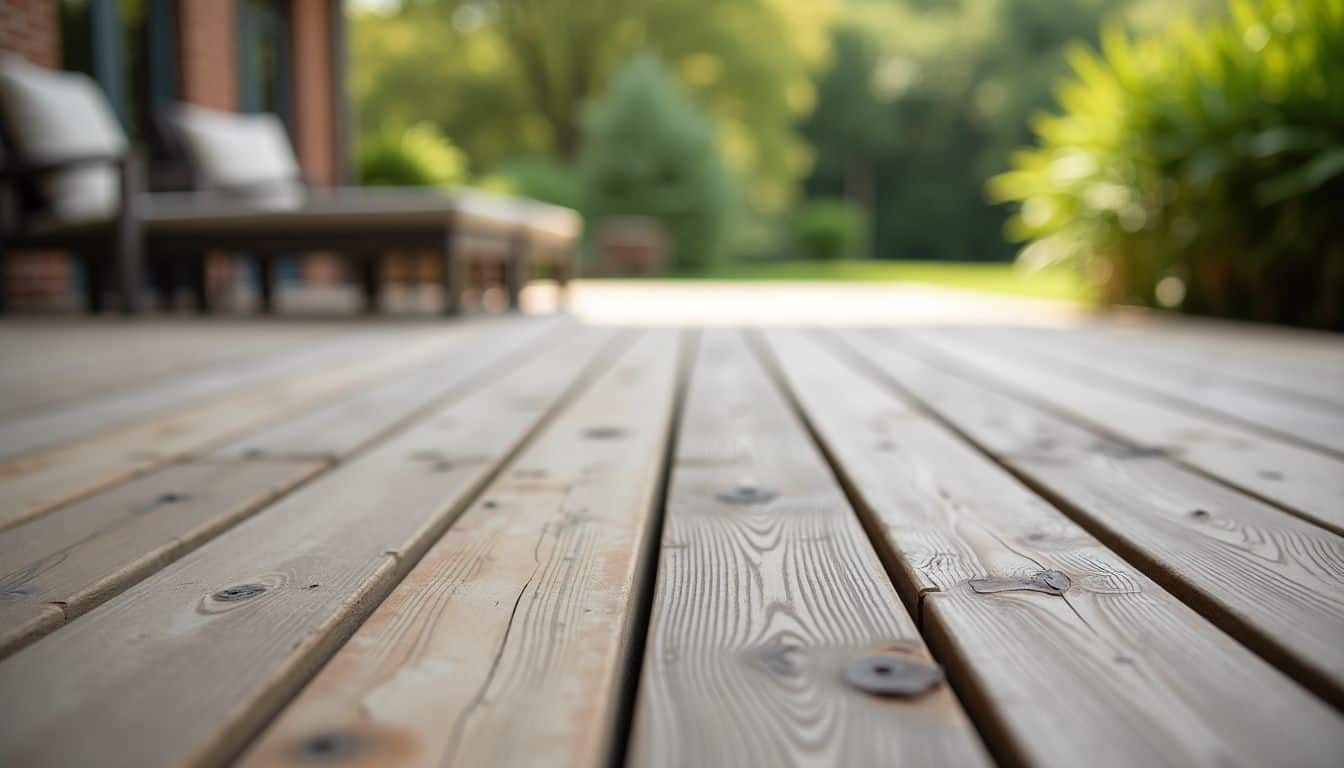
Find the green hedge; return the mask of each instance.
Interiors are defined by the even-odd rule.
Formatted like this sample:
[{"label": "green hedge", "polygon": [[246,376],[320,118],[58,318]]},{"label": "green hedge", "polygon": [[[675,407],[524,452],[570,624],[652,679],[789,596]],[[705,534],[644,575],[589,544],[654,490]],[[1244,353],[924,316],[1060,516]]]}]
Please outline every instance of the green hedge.
[{"label": "green hedge", "polygon": [[361,141],[358,162],[361,183],[370,186],[450,186],[464,182],[467,174],[466,157],[430,123],[419,123],[403,131],[385,130],[380,134]]},{"label": "green hedge", "polygon": [[1133,40],[1114,30],[1105,33],[1100,55],[1079,50],[1072,55],[1074,74],[1058,91],[1062,113],[1037,120],[1038,147],[1017,153],[1011,171],[990,180],[991,198],[1021,204],[1008,226],[1009,237],[1029,242],[1019,257],[1033,265],[1071,263],[1101,283],[1109,301],[1166,306],[1196,313],[1332,328],[1344,328],[1344,0],[1264,0],[1232,3],[1226,19],[1204,24],[1183,21],[1157,37]]},{"label": "green hedge", "polygon": [[800,257],[813,260],[832,260],[863,257],[867,238],[868,221],[864,210],[858,205],[846,199],[810,199],[801,205],[793,216],[794,249]]}]

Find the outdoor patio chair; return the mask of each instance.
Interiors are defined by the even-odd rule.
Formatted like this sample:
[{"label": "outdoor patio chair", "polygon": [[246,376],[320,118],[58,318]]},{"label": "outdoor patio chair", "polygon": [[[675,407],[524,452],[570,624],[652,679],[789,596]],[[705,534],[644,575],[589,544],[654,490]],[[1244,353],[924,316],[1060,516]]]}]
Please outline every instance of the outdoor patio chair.
[{"label": "outdoor patio chair", "polygon": [[[135,210],[139,189],[135,157],[113,112],[96,84],[85,75],[39,68],[14,55],[0,55],[0,274],[4,274],[5,256],[12,248],[68,249],[84,262],[88,310],[96,312],[103,309],[105,283],[110,281],[125,311],[139,310],[143,252],[139,221]],[[4,291],[0,288],[0,309],[4,309]]]},{"label": "outdoor patio chair", "polygon": [[435,249],[444,253],[444,289],[449,312],[457,311],[468,258],[502,263],[510,306],[516,308],[530,263],[549,260],[563,284],[572,272],[573,246],[579,231],[578,215],[568,209],[468,190],[449,191],[424,188],[309,188],[304,182],[283,124],[273,114],[236,114],[179,104],[167,120],[187,152],[194,192],[176,195],[155,195],[149,214],[153,222],[150,252],[205,248],[244,251],[256,254],[263,307],[269,307],[274,291],[274,257],[276,253],[325,249],[350,257],[361,269],[364,293],[370,309],[378,304],[381,255],[388,249]]},{"label": "outdoor patio chair", "polygon": [[446,313],[460,312],[465,276],[464,252],[503,261],[510,305],[516,307],[531,254],[547,254],[563,262],[557,272],[562,281],[569,276],[579,219],[571,210],[466,190],[443,192],[420,189],[307,189],[282,126],[272,115],[239,116],[192,108],[182,109],[178,120],[192,158],[196,189],[191,192],[144,194],[130,144],[98,86],[83,74],[46,70],[8,56],[0,60],[0,136],[4,142],[0,202],[12,200],[0,219],[0,264],[10,248],[48,248],[69,250],[84,258],[89,309],[101,310],[107,274],[128,313],[140,309],[145,259],[191,266],[198,309],[209,310],[204,257],[213,251],[255,254],[261,267],[261,300],[264,310],[273,304],[273,255],[299,251],[332,251],[362,264],[367,306],[378,306],[378,258],[385,249],[432,249],[442,254]]}]

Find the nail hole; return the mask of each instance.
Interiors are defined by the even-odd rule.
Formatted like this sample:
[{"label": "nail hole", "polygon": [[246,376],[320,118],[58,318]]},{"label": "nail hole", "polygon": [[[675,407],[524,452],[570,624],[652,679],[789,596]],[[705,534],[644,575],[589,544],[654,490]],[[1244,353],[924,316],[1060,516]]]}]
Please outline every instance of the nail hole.
[{"label": "nail hole", "polygon": [[776,497],[776,493],[770,490],[751,485],[743,484],[719,492],[715,498],[727,503],[739,505],[751,505],[768,503]]},{"label": "nail hole", "polygon": [[358,735],[332,731],[317,734],[303,741],[300,746],[300,751],[303,755],[325,759],[349,757],[363,751],[367,744],[365,738]]},{"label": "nail hole", "polygon": [[626,434],[626,430],[622,428],[613,426],[599,426],[586,429],[583,433],[583,436],[588,439],[599,440],[605,440],[614,439],[622,437]]}]

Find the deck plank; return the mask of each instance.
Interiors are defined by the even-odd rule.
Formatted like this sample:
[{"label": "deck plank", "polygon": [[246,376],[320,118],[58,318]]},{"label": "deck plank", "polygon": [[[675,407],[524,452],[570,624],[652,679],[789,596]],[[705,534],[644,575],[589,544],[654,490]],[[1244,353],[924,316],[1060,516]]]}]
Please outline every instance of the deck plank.
[{"label": "deck plank", "polygon": [[963,332],[909,331],[901,337],[962,366],[1009,392],[1018,392],[1092,428],[1133,444],[1136,451],[1159,453],[1290,511],[1336,533],[1344,533],[1344,461],[1293,443],[1284,442],[1225,421],[1200,415],[1188,408],[1146,400],[1108,382],[1081,376],[1028,359],[994,342],[992,336],[974,336]]},{"label": "deck plank", "polygon": [[[260,508],[275,496],[356,451],[490,370],[549,341],[560,328],[546,324],[516,324],[460,337],[419,366],[398,371],[391,379],[360,388],[314,410],[301,411],[200,460],[169,465],[100,492],[0,533],[0,560],[8,571],[0,574],[0,590],[10,595],[0,605],[0,658],[107,599]],[[37,611],[34,604],[59,604],[64,612]]]},{"label": "deck plank", "polygon": [[[1189,408],[1200,410],[1216,419],[1228,420],[1282,438],[1298,441],[1308,446],[1340,456],[1344,454],[1344,409],[1333,409],[1306,398],[1289,395],[1268,388],[1247,386],[1212,372],[1144,357],[1120,345],[1107,342],[1106,337],[1077,331],[1049,331],[1005,328],[988,331],[993,338],[1020,350],[1026,355],[1054,366],[1072,369],[1088,377],[1109,377],[1138,393]],[[1338,381],[1344,387],[1344,373]]]},{"label": "deck plank", "polygon": [[0,690],[24,692],[0,703],[0,764],[139,766],[153,764],[220,763],[238,752],[378,604],[512,452],[581,381],[583,373],[616,339],[612,331],[576,329],[575,333],[494,380],[444,405],[411,427],[255,515],[57,632],[0,662]]},{"label": "deck plank", "polygon": [[1209,376],[1221,376],[1231,383],[1246,384],[1295,397],[1321,407],[1344,411],[1344,390],[1338,383],[1344,379],[1344,342],[1330,336],[1300,333],[1280,328],[1266,334],[1263,327],[1238,325],[1224,330],[1183,330],[1181,325],[1168,323],[1128,325],[1111,322],[1098,322],[1087,326],[1087,330],[1105,338],[1108,343],[1119,345],[1166,364],[1190,366]]},{"label": "deck plank", "polygon": [[[141,386],[115,391],[100,391],[53,409],[41,409],[0,425],[0,459],[9,459],[66,445],[108,431],[193,407],[244,388],[282,381],[286,378],[356,359],[374,350],[390,348],[388,330],[360,331],[319,339],[292,349],[167,377]],[[80,370],[67,374],[98,380],[97,360],[88,363],[95,368],[86,375]],[[408,339],[422,341],[432,336],[422,330],[410,332]],[[115,347],[117,342],[109,340],[109,345]]]},{"label": "deck plank", "polygon": [[[215,462],[174,465],[128,482],[14,528],[0,532],[0,594],[0,658],[82,614],[283,493],[322,468],[320,462]],[[56,608],[55,613],[39,610],[43,606]]]},{"label": "deck plank", "polygon": [[846,339],[861,350],[891,381],[1033,487],[1069,512],[1071,517],[1222,628],[1338,706],[1344,702],[1344,566],[1344,539],[1159,456],[1136,454],[1029,401],[1009,396],[954,368],[943,369],[901,347],[850,334]]},{"label": "deck plank", "polygon": [[608,765],[618,723],[617,708],[631,643],[645,628],[636,625],[638,588],[648,576],[657,491],[667,449],[678,360],[676,332],[655,330],[635,345],[557,417],[453,525],[241,761],[243,765],[302,765],[337,745],[348,745],[363,761],[423,765],[495,766],[544,763],[551,766]]},{"label": "deck plank", "polygon": [[[1344,746],[1344,718],[1196,614],[953,433],[856,367],[845,365],[813,337],[781,330],[767,335],[784,376],[844,480],[887,545],[885,553],[901,571],[905,596],[917,606],[922,629],[938,656],[948,660],[954,683],[1002,762],[1040,766],[1333,765]],[[1069,581],[1062,595],[1030,590],[1032,575],[1060,571]]]},{"label": "deck plank", "polygon": [[250,387],[243,387],[212,400],[147,421],[108,432],[63,447],[0,461],[0,530],[31,519],[59,505],[155,467],[209,448],[214,444],[300,410],[316,407],[323,401],[398,372],[451,349],[465,337],[456,334],[426,336],[392,344],[385,338],[375,344],[364,338],[326,351],[321,359],[303,358],[306,364],[284,376]]},{"label": "deck plank", "polygon": [[710,330],[704,338],[693,367],[669,489],[660,563],[628,761],[634,765],[982,765],[988,757],[946,684],[911,699],[883,698],[862,692],[845,681],[844,670],[854,660],[880,650],[927,661],[927,651],[836,481],[793,413],[739,334]]},{"label": "deck plank", "polygon": [[0,358],[6,362],[0,370],[0,423],[6,423],[97,399],[124,395],[133,390],[156,386],[167,379],[196,376],[199,372],[252,365],[254,361],[316,345],[349,331],[349,327],[310,323],[278,327],[260,327],[254,323],[223,323],[156,319],[153,323],[128,324],[63,320],[58,321],[22,322],[0,326]]},{"label": "deck plank", "polygon": [[339,460],[347,456],[371,437],[391,427],[467,380],[468,374],[477,375],[488,365],[496,363],[524,348],[539,349],[552,338],[561,339],[569,324],[549,322],[506,323],[457,338],[454,347],[441,349],[425,362],[385,379],[357,389],[318,407],[275,422],[231,441],[209,452],[210,457],[257,460],[291,457],[312,457]]}]

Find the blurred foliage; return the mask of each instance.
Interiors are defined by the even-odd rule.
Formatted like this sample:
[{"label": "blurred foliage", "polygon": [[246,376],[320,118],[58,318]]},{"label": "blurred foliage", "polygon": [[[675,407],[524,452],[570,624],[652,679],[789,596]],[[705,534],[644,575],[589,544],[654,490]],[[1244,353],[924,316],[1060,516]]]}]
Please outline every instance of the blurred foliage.
[{"label": "blurred foliage", "polygon": [[462,152],[437,131],[431,123],[419,123],[402,131],[386,128],[374,137],[365,139],[361,144],[357,160],[362,184],[374,186],[411,186],[426,185],[449,186],[462,183],[467,175],[466,159]]},{"label": "blurred foliage", "polygon": [[719,158],[710,123],[684,93],[667,68],[652,53],[633,57],[614,77],[604,97],[591,108],[585,119],[584,141],[578,163],[584,211],[592,222],[609,217],[647,216],[658,220],[671,239],[671,267],[678,272],[703,268],[713,263],[721,252],[730,199],[730,180]]},{"label": "blurred foliage", "polygon": [[1074,74],[1058,91],[1062,113],[1036,121],[1037,147],[1015,155],[1013,170],[992,180],[994,198],[1022,203],[1007,229],[1012,238],[1032,241],[1020,258],[1030,265],[1068,263],[1099,279],[1109,300],[1178,307],[1192,312],[1338,328],[1344,327],[1344,0],[1260,0],[1232,3],[1228,17],[1215,23],[1182,22],[1164,33],[1133,38],[1116,29],[1106,33],[1099,55],[1078,48],[1071,57]]},{"label": "blurred foliage", "polygon": [[793,217],[793,241],[796,254],[810,260],[832,260],[863,257],[868,226],[866,212],[859,204],[845,199],[814,198],[799,206]]},{"label": "blurred foliage", "polygon": [[377,9],[357,3],[351,12],[352,88],[362,137],[378,137],[384,125],[430,121],[464,150],[474,167],[495,175],[519,158],[547,157],[572,163],[580,146],[583,109],[603,93],[613,72],[639,50],[657,53],[711,118],[716,142],[726,163],[738,179],[743,210],[751,215],[741,237],[765,248],[754,223],[785,210],[810,166],[810,153],[798,133],[797,120],[813,106],[812,72],[824,61],[834,0],[679,0],[673,3],[644,0],[400,0],[381,0]]},{"label": "blurred foliage", "polygon": [[983,182],[1007,167],[1011,149],[1030,140],[1029,115],[1050,105],[1053,82],[1068,71],[1066,50],[1073,41],[1095,41],[1104,16],[1108,15],[1132,27],[1146,28],[1165,24],[1171,6],[1204,8],[1210,0],[849,0],[833,30],[831,63],[818,79],[816,107],[802,127],[814,148],[815,168],[805,185],[810,195],[849,197],[862,203],[874,213],[873,253],[877,258],[1008,260],[1014,251],[999,234],[1008,211],[985,200]]},{"label": "blurred foliage", "polygon": [[1030,271],[1012,263],[994,262],[909,261],[867,259],[843,260],[782,260],[724,263],[689,277],[719,280],[788,281],[900,282],[942,286],[972,291],[1064,300],[1082,303],[1095,303],[1096,288],[1072,270],[1062,268]]},{"label": "blurred foliage", "polygon": [[543,156],[536,156],[510,161],[500,166],[482,184],[503,193],[525,197],[577,209],[584,208],[583,192],[577,172],[570,165],[556,159]]}]

